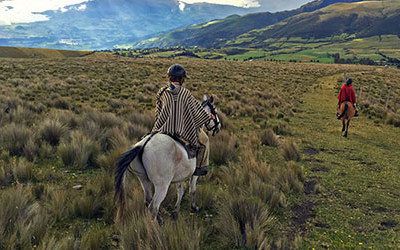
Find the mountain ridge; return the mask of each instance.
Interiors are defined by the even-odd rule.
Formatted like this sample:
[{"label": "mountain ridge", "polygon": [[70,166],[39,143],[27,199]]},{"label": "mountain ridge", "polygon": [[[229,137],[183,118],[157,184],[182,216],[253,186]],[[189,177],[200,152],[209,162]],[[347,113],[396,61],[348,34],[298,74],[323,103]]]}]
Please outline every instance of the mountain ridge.
[{"label": "mountain ridge", "polygon": [[[202,24],[172,31],[166,34],[136,43],[135,48],[168,47],[178,46],[191,47],[197,46],[206,48],[221,47],[225,47],[231,44],[242,46],[255,46],[262,47],[262,42],[270,38],[280,38],[297,36],[307,38],[315,37],[319,38],[339,35],[343,33],[356,33],[363,36],[371,36],[383,34],[397,34],[396,23],[400,23],[399,15],[397,14],[397,10],[400,6],[395,8],[394,15],[390,15],[393,11],[381,18],[377,15],[371,19],[367,12],[364,19],[359,19],[357,23],[352,21],[358,10],[351,10],[355,13],[349,15],[349,10],[341,11],[340,6],[358,6],[358,3],[364,3],[360,6],[373,6],[367,10],[375,12],[384,13],[388,8],[383,8],[379,11],[379,5],[383,2],[371,1],[349,0],[317,0],[304,5],[296,10],[273,13],[257,13],[229,19],[215,20],[210,24]],[[326,17],[330,15],[334,17],[327,22],[319,22],[320,16]],[[387,0],[383,3],[392,6],[397,6],[395,1]],[[375,31],[373,32],[367,32],[363,24]],[[328,15],[323,16],[323,11],[329,12]],[[356,32],[358,28],[364,32]],[[355,24],[357,29],[351,29]],[[340,4],[339,8],[336,4]]]}]

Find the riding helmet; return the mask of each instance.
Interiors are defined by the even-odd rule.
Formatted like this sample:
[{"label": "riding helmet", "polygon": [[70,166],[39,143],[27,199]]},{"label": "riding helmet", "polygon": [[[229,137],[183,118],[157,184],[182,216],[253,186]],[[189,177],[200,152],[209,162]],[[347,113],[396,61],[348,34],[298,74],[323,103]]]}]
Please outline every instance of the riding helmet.
[{"label": "riding helmet", "polygon": [[187,75],[186,71],[182,65],[178,64],[175,64],[170,67],[169,68],[167,72],[168,76],[179,77],[187,77]]},{"label": "riding helmet", "polygon": [[353,81],[352,78],[348,78],[350,79],[347,79],[346,83],[347,85],[351,85]]}]

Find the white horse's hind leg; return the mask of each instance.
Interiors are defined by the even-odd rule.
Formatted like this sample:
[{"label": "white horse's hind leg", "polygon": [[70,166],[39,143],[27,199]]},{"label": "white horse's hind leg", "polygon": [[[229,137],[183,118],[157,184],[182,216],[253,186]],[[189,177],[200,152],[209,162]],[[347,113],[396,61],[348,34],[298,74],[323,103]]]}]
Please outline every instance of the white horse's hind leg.
[{"label": "white horse's hind leg", "polygon": [[143,175],[138,175],[138,177],[140,181],[142,188],[144,192],[145,201],[146,207],[150,207],[149,206],[152,200],[153,196],[153,185],[150,181],[147,176]]},{"label": "white horse's hind leg", "polygon": [[170,183],[163,185],[154,185],[154,195],[151,202],[149,207],[150,209],[150,211],[154,219],[158,219],[160,223],[160,219],[162,218],[158,217],[158,215],[159,209],[162,202],[165,198],[167,194]]},{"label": "white horse's hind leg", "polygon": [[191,181],[190,179],[190,184],[189,191],[191,202],[191,208],[193,212],[198,212],[199,210],[199,209],[196,204],[196,188],[198,177],[199,176],[192,176]]},{"label": "white horse's hind leg", "polygon": [[184,195],[185,190],[185,186],[184,183],[180,183],[178,184],[177,193],[177,200],[175,206],[174,212],[173,213],[173,217],[175,220],[178,219],[180,208],[181,202]]}]

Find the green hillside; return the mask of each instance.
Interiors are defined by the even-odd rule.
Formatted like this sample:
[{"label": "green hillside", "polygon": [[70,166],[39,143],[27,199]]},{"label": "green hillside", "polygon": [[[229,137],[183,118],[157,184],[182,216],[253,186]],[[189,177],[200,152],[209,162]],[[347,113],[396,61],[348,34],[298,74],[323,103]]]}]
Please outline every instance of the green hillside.
[{"label": "green hillside", "polygon": [[197,46],[211,48],[225,46],[227,41],[234,39],[239,36],[252,30],[264,28],[279,22],[287,18],[303,13],[312,12],[338,2],[354,2],[360,0],[316,0],[301,7],[295,10],[272,13],[267,12],[250,14],[242,16],[234,15],[228,17],[224,19],[211,21],[211,22],[194,25],[165,34],[142,41],[136,44],[135,47],[140,48],[160,47],[183,46]]},{"label": "green hillside", "polygon": [[282,38],[299,37],[307,39],[319,39],[343,35],[343,34],[355,37],[368,37],[380,35],[400,35],[400,1],[387,0],[385,1],[368,1],[352,3],[344,3],[332,5],[317,11],[310,13],[303,13],[287,19],[277,24],[260,29],[251,31],[238,37],[235,44],[241,46],[245,46],[262,47],[269,43],[268,39],[275,38]]}]

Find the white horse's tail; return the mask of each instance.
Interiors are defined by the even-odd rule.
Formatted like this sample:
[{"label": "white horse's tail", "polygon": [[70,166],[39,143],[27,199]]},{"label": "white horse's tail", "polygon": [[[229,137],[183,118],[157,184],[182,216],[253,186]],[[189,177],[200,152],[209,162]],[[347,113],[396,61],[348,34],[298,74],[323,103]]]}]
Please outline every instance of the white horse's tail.
[{"label": "white horse's tail", "polygon": [[123,184],[125,174],[127,170],[128,170],[131,163],[137,156],[141,154],[143,147],[143,145],[138,145],[124,153],[124,154],[120,156],[116,164],[115,177],[115,195],[114,197],[119,207],[118,219],[121,220],[122,219],[124,215],[125,205],[125,201],[124,182]]}]

